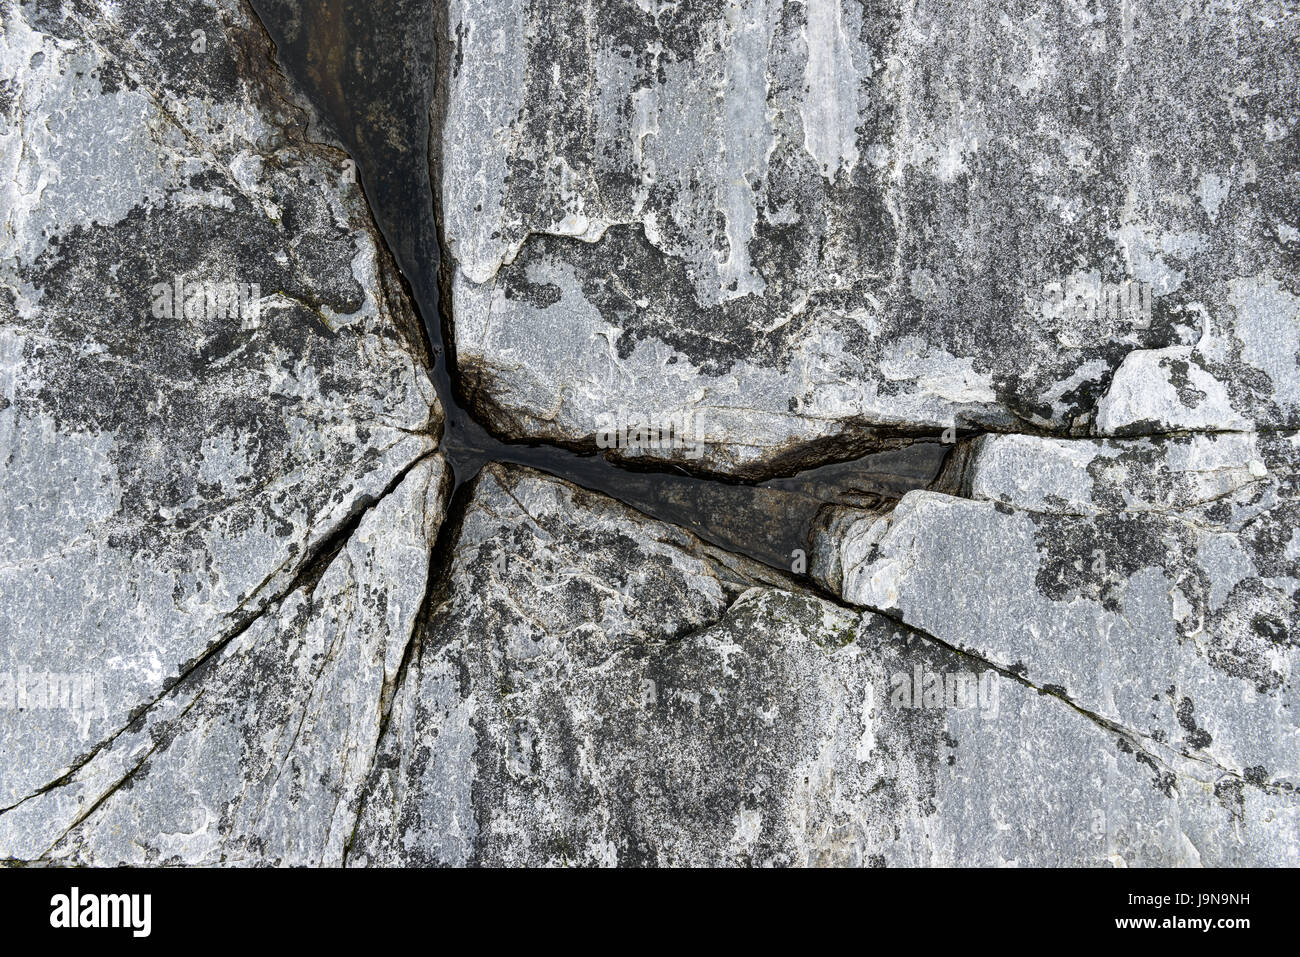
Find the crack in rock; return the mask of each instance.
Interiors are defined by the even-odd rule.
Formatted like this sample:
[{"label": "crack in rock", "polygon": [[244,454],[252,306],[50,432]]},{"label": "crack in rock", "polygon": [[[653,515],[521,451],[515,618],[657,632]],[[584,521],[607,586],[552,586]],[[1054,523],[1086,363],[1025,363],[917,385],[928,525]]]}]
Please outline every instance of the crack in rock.
[{"label": "crack in rock", "polygon": [[826,601],[808,590],[747,582],[713,568],[696,540],[613,502],[528,469],[491,465],[472,487],[450,544],[446,592],[429,610],[424,633],[396,698],[348,853],[348,865],[996,864],[1019,863],[1097,864],[1282,863],[1292,855],[1298,808],[1294,797],[1157,746],[887,616]]},{"label": "crack in rock", "polygon": [[[321,545],[435,445],[442,419],[408,301],[389,294],[400,287],[356,187],[339,182],[339,152],[302,141],[299,115],[283,112],[266,40],[234,0],[210,3],[121,4],[99,15],[4,2],[0,57],[21,93],[0,98],[5,228],[0,231],[0,459],[5,473],[0,539],[8,544],[0,578],[0,624],[11,705],[0,712],[0,805],[9,806],[82,763],[91,747],[123,727],[211,648],[290,586]],[[207,290],[240,285],[266,296],[210,301]],[[91,687],[75,707],[62,706],[77,683]],[[195,30],[206,38],[202,53],[191,50]]]},{"label": "crack in rock", "polygon": [[[689,5],[472,0],[370,6],[259,1],[277,41],[243,0],[76,1],[59,6],[0,0],[0,543],[0,695],[0,860],[59,865],[1300,865],[1297,601],[1300,590],[1300,296],[1294,275],[1297,71],[1288,66],[1300,23],[1257,4],[1197,11],[1159,0],[1005,15],[997,3]],[[425,214],[416,233],[392,229],[391,196]],[[686,478],[615,471],[612,463],[688,472]]]},{"label": "crack in rock", "polygon": [[1010,436],[979,438],[967,466],[964,498],[929,492],[910,492],[888,515],[831,510],[821,519],[812,572],[824,585],[854,605],[881,609],[959,649],[993,661],[1110,723],[1251,782],[1292,793],[1300,780],[1295,682],[1300,647],[1295,640],[1300,551],[1296,550],[1298,438],[1294,433],[1250,433],[1125,440],[1067,440]]},{"label": "crack in rock", "polygon": [[163,698],[64,780],[0,816],[0,857],[86,864],[212,864],[251,861],[289,865],[339,864],[385,718],[384,695],[394,685],[428,587],[430,559],[449,493],[450,475],[437,454],[415,464],[392,490],[373,505],[306,579],[201,663]]}]

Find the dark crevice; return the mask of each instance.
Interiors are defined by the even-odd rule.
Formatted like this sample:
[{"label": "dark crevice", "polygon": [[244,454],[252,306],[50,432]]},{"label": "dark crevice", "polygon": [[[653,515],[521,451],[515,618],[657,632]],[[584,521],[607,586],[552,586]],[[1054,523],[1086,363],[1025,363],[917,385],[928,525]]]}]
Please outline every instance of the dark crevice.
[{"label": "dark crevice", "polygon": [[[963,429],[947,445],[938,432],[877,429],[867,423],[847,424],[839,437],[792,448],[768,462],[762,473],[745,478],[696,472],[680,465],[608,459],[588,441],[567,443],[504,439],[494,434],[471,413],[470,386],[457,371],[450,301],[451,262],[442,256],[439,123],[447,108],[449,72],[438,65],[450,48],[446,4],[437,0],[327,0],[309,5],[293,0],[250,0],[274,44],[284,74],[291,76],[358,166],[359,179],[385,248],[397,265],[403,290],[419,313],[432,376],[445,414],[440,445],[459,488],[492,461],[531,467],[617,499],[657,519],[687,528],[712,544],[779,568],[789,568],[794,550],[807,550],[815,516],[822,505],[861,506],[865,500],[896,500],[913,489],[960,489],[972,441],[981,433]],[[1026,423],[1025,434],[1064,438]]]},{"label": "dark crevice", "polygon": [[[384,0],[379,4],[357,0],[328,0],[309,9],[293,0],[250,0],[275,44],[283,64],[334,130],[357,164],[363,188],[385,244],[398,264],[407,291],[423,319],[435,384],[446,414],[440,447],[454,474],[453,498],[433,556],[421,623],[446,595],[452,550],[475,480],[484,464],[497,462],[530,467],[619,500],[649,517],[689,529],[710,545],[778,568],[790,586],[855,612],[872,611],[931,642],[982,665],[1041,694],[1053,697],[1153,759],[1143,741],[1241,780],[1241,774],[1156,742],[1083,708],[1055,689],[1037,687],[1020,675],[917,629],[888,612],[849,605],[808,577],[790,575],[788,557],[794,549],[807,549],[815,515],[824,506],[876,507],[917,488],[966,495],[974,440],[982,433],[964,429],[948,444],[936,432],[864,429],[810,449],[800,447],[768,467],[766,479],[692,473],[675,464],[612,462],[586,444],[503,439],[486,429],[470,411],[472,386],[457,375],[449,291],[451,267],[442,255],[440,198],[429,173],[439,169],[437,128],[429,120],[446,114],[446,72],[435,65],[448,49],[446,6],[438,0]],[[1005,432],[1073,440],[1171,438],[1196,432],[1140,432],[1111,436],[1052,433],[1025,420],[1025,430]],[[393,693],[400,689],[412,659],[422,652],[427,624],[410,641]],[[349,51],[347,58],[330,54],[341,46]],[[872,454],[861,455],[867,443],[876,443]],[[881,441],[899,448],[878,452]],[[822,464],[807,469],[810,456]]]},{"label": "dark crevice", "polygon": [[429,637],[435,619],[434,610],[449,597],[451,571],[455,545],[459,538],[465,514],[473,495],[474,481],[452,490],[448,487],[440,488],[439,493],[445,504],[445,513],[429,556],[428,576],[420,608],[415,617],[413,630],[390,688],[385,689],[381,719],[363,789],[353,820],[353,827],[343,847],[341,863],[346,868],[357,834],[365,804],[372,789],[367,785],[372,777],[391,722],[393,708],[405,685],[412,665],[419,660],[427,644],[432,645]]},{"label": "dark crevice", "polygon": [[[450,49],[446,4],[438,0],[327,0],[309,5],[293,0],[249,0],[273,42],[284,74],[290,75],[357,165],[360,183],[387,253],[397,264],[403,291],[419,313],[434,383],[445,414],[440,445],[458,488],[468,483],[488,461],[527,466],[619,500],[656,519],[684,527],[714,545],[779,568],[789,568],[794,550],[808,550],[815,516],[823,505],[859,506],[897,499],[912,489],[960,490],[973,439],[982,433],[965,429],[942,437],[937,431],[884,429],[849,422],[840,436],[789,448],[749,477],[698,472],[695,466],[609,458],[591,443],[508,440],[492,433],[472,414],[471,386],[456,369],[453,318],[450,313],[451,262],[442,255],[439,124],[447,109],[449,72],[438,64]],[[1026,424],[1025,434],[1064,438]]]},{"label": "dark crevice", "polygon": [[[1120,441],[1146,439],[1175,439],[1183,437],[1200,436],[1269,434],[1283,434],[1297,431],[1296,427],[1287,425],[1283,426],[1254,425],[1248,429],[1176,429],[1147,431],[1122,429],[1112,434],[1080,436],[1072,438],[1112,441]],[[1065,438],[1058,436],[1049,437]]]},{"label": "dark crevice", "polygon": [[751,478],[697,474],[677,464],[612,462],[590,445],[504,439],[489,432],[468,409],[465,386],[456,370],[449,291],[450,263],[441,255],[439,195],[429,170],[439,168],[437,118],[446,113],[447,75],[437,64],[448,48],[446,6],[437,0],[326,0],[310,5],[291,0],[249,0],[274,45],[284,73],[291,76],[358,167],[359,180],[387,250],[398,265],[404,287],[422,318],[433,378],[445,415],[440,445],[459,489],[491,461],[531,467],[617,499],[657,519],[687,528],[713,544],[776,567],[788,567],[792,550],[808,548],[808,534],[818,507],[826,503],[851,504],[864,492],[896,499],[909,490],[927,487],[948,451],[937,434],[876,431],[870,439],[848,435],[820,448],[795,450]]}]

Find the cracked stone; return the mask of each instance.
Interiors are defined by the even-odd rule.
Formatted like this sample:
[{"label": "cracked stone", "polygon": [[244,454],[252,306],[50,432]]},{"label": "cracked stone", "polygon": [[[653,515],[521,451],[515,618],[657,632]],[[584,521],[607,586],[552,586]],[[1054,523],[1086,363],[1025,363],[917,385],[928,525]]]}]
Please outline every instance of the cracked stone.
[{"label": "cracked stone", "polygon": [[[363,5],[258,3],[284,29],[277,49],[243,0],[0,2],[0,862],[69,865],[1300,865],[1297,599],[1300,595],[1300,294],[1295,267],[1299,19],[1269,0],[1201,10],[1163,0],[1017,8],[1005,2],[649,4],[450,0],[433,11],[446,58],[433,62],[427,4],[395,0],[381,28]],[[682,466],[684,481],[600,467],[602,488],[710,533],[714,545],[588,488],[580,454],[614,426],[670,426],[681,443],[610,450],[623,464]],[[431,248],[420,123],[432,85],[429,169],[445,250]],[[441,443],[446,379],[483,423],[521,443],[491,445],[459,405]],[[455,361],[444,367],[429,276],[441,268]],[[407,275],[404,283],[355,180],[361,171]],[[276,63],[305,68],[313,106]],[[406,87],[385,100],[357,83]],[[362,35],[391,55],[364,57]]]},{"label": "cracked stone", "polygon": [[[425,342],[357,186],[344,181],[344,154],[306,138],[312,115],[272,66],[270,43],[240,2],[24,4],[0,1],[0,211],[0,458],[5,502],[0,512],[0,644],[12,707],[0,710],[0,807],[8,807],[58,778],[166,690],[179,674],[284,594],[325,543],[435,445],[442,414],[428,374]],[[83,690],[81,708],[45,706]]]},{"label": "cracked stone", "polygon": [[445,510],[451,476],[437,454],[414,465],[396,488],[369,510],[321,572],[301,584],[205,661],[67,780],[0,815],[0,857],[96,866],[254,864],[307,866],[341,864],[393,689],[428,586],[431,553]]},{"label": "cracked stone", "polygon": [[[1157,745],[1137,742],[1060,701],[874,613],[850,610],[796,588],[752,581],[753,568],[723,565],[699,541],[603,498],[528,469],[490,466],[472,489],[451,548],[447,588],[430,612],[380,747],[348,860],[352,865],[1099,864],[1279,863],[1296,860],[1300,808],[1294,796],[1265,791]],[[970,681],[968,707],[901,703],[899,688],[936,679]]]},{"label": "cracked stone", "polygon": [[1200,761],[1291,794],[1300,783],[1300,647],[1296,601],[1300,591],[1300,434],[1262,432],[1116,440],[1063,440],[1023,436],[983,437],[976,442],[966,477],[966,497],[914,491],[884,516],[843,510],[822,516],[812,572],[852,604],[890,612],[908,624],[1061,694],[1080,707]]},{"label": "cracked stone", "polygon": [[449,0],[444,95],[435,105],[433,173],[440,190],[458,359],[472,408],[504,435],[597,445],[610,419],[679,427],[688,442],[670,449],[624,448],[617,455],[672,461],[692,469],[753,477],[858,454],[883,436],[959,426],[1063,434],[1300,427],[1300,287],[1296,281],[1296,193],[1300,20],[1278,3],[1200,9],[1169,0],[1035,8],[944,0],[870,7],[834,0],[793,4],[756,0],[724,7],[527,0]]}]

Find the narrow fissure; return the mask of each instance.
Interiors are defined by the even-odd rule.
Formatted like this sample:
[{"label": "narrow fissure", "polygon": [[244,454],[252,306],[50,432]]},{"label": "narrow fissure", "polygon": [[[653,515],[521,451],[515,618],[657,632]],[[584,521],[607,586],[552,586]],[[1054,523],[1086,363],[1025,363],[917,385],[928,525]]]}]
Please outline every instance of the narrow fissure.
[{"label": "narrow fissure", "polygon": [[1240,771],[1225,767],[1202,756],[1186,752],[1090,710],[1077,703],[1066,693],[1049,686],[1040,686],[1016,671],[942,639],[907,622],[895,613],[869,606],[853,605],[818,587],[816,592],[820,598],[859,614],[866,612],[888,620],[929,643],[977,664],[1042,696],[1054,698],[1098,727],[1127,741],[1129,745],[1151,759],[1169,767],[1154,751],[1164,751],[1186,761],[1201,765],[1215,772],[1252,785],[1268,793],[1281,793],[1277,786],[1249,781]]},{"label": "narrow fissure", "polygon": [[441,9],[426,0],[329,0],[308,6],[286,0],[249,0],[276,47],[278,57],[355,162],[358,182],[423,322],[431,352],[430,370],[445,414],[440,450],[453,470],[455,489],[470,481],[489,461],[527,466],[616,499],[656,519],[686,528],[710,543],[777,568],[790,569],[794,552],[806,549],[815,514],[826,504],[853,505],[899,498],[908,491],[931,485],[952,446],[933,439],[899,439],[899,447],[761,482],[699,476],[673,466],[632,466],[611,462],[595,451],[580,451],[545,442],[503,440],[490,433],[468,410],[457,377],[445,286],[448,264],[443,260],[429,166],[430,108],[437,91]]},{"label": "narrow fissure", "polygon": [[[201,688],[205,673],[227,647],[295,591],[303,588],[314,589],[325,571],[346,545],[365,517],[376,505],[397,488],[412,470],[433,453],[426,453],[419,456],[397,472],[385,488],[375,495],[360,497],[349,515],[334,529],[312,547],[305,559],[281,586],[258,603],[257,596],[265,587],[265,582],[248,599],[255,605],[251,610],[232,612],[233,624],[194,659],[182,665],[177,674],[163,683],[162,689],[156,696],[134,708],[124,723],[70,763],[66,771],[13,803],[0,809],[0,815],[9,813],[26,802],[70,783],[83,768],[116,742],[121,735],[145,720],[150,712],[171,695],[181,693],[189,686]],[[78,819],[78,823],[89,815],[89,811]],[[136,773],[134,767],[128,775]]]}]

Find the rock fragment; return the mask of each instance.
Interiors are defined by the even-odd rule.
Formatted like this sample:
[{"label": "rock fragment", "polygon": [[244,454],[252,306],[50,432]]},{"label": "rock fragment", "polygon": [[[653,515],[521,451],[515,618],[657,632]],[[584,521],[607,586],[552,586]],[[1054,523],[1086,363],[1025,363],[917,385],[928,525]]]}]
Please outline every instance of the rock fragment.
[{"label": "rock fragment", "polygon": [[0,807],[11,806],[53,782],[125,725],[201,656],[242,629],[287,591],[329,540],[435,446],[442,415],[428,373],[426,344],[341,151],[309,139],[313,115],[274,68],[269,42],[241,2],[204,2],[29,4],[2,0],[0,9],[0,414],[0,671],[10,679],[0,719]]},{"label": "rock fragment", "polygon": [[1251,780],[1293,790],[1300,782],[1300,647],[1296,601],[1300,590],[1300,436],[1294,433],[1248,433],[1123,440],[1059,440],[1022,436],[985,437],[977,442],[969,473],[969,499],[926,492],[911,492],[886,516],[845,512],[824,523],[813,572],[851,603],[881,611],[1010,671],[1146,738]]},{"label": "rock fragment", "polygon": [[1300,427],[1300,292],[1294,266],[1300,227],[1295,218],[1300,21],[1279,2],[1196,9],[1168,0],[1045,5],[1029,13],[1008,3],[943,0],[864,7],[842,0],[790,4],[757,0],[723,8],[508,0],[450,0],[444,95],[435,106],[433,176],[440,192],[458,358],[473,408],[503,434],[594,446],[612,421],[684,434],[681,445],[619,448],[618,456],[671,461],[697,471],[756,477],[856,455],[887,438],[960,426],[1064,434]]}]

